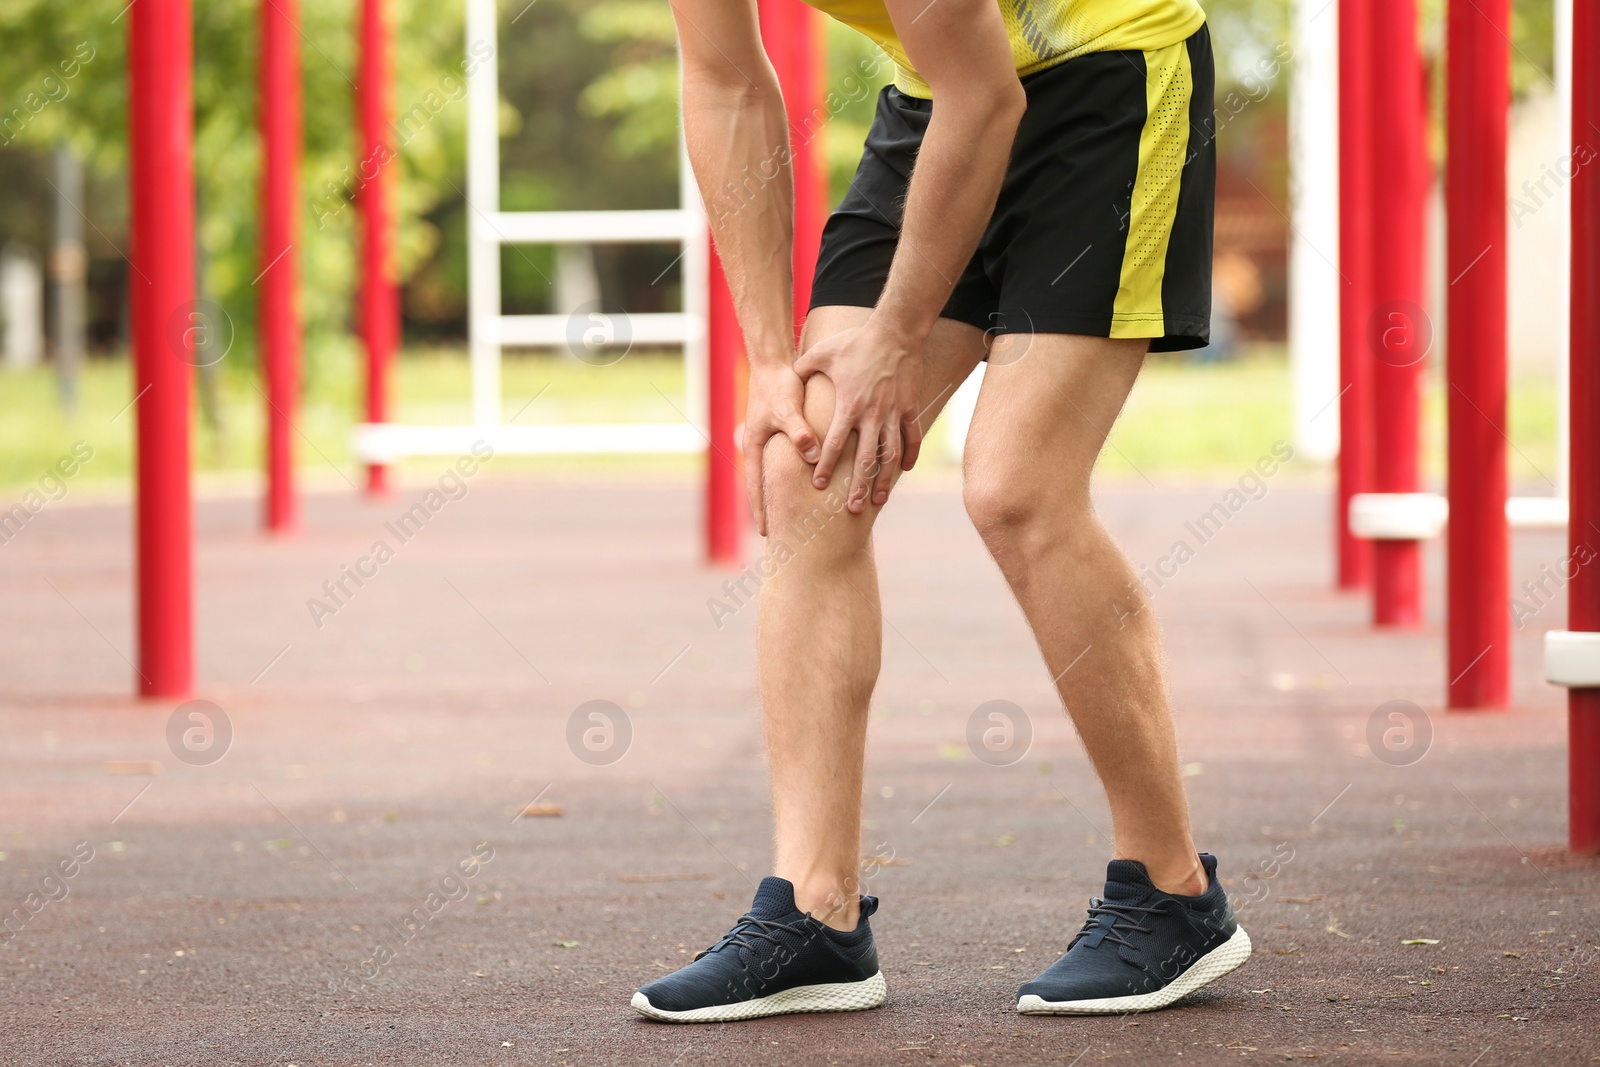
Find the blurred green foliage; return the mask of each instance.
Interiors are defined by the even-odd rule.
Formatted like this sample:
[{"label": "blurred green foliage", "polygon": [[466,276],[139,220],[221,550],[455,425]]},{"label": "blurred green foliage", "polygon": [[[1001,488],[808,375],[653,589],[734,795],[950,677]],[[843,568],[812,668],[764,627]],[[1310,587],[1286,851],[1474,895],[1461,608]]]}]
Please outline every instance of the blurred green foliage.
[{"label": "blurred green foliage", "polygon": [[[620,121],[610,146],[620,159],[655,154],[667,158],[675,139],[677,95],[670,23],[665,5],[654,0],[597,0],[579,23],[587,37],[617,43],[610,68],[588,87],[583,98],[585,113]],[[1290,33],[1290,0],[1203,0],[1217,53],[1219,99],[1237,84],[1253,87],[1261,81],[1262,61],[1278,56]],[[1517,94],[1550,82],[1553,70],[1553,0],[1513,0],[1512,83]],[[823,143],[833,199],[841,197],[856,167],[875,104],[875,92],[845,101],[831,116]],[[877,68],[874,90],[893,81],[893,69],[873,44],[854,31],[829,19],[826,29],[827,90],[838,92],[863,70]],[[1242,140],[1245,153],[1260,156],[1262,146],[1255,142],[1274,114],[1281,119],[1287,105],[1286,80],[1275,86],[1258,114],[1233,127],[1231,139]],[[1445,0],[1420,0],[1422,48],[1433,58],[1441,54]],[[1337,32],[1332,6],[1320,21],[1327,33]],[[1293,60],[1281,67],[1285,78],[1293,76]]]},{"label": "blurred green foliage", "polygon": [[619,159],[635,159],[655,155],[675,156],[677,149],[677,88],[676,33],[669,6],[657,0],[600,0],[579,15],[579,32],[588,40],[614,46],[613,63],[587,86],[580,97],[582,113],[592,117],[616,120],[609,139],[609,147]]},{"label": "blurred green foliage", "polygon": [[[543,0],[501,4],[502,204],[506,209],[659,207],[676,204],[677,53],[665,0]],[[126,249],[126,0],[5,0],[0,3],[0,142],[41,152],[64,140],[91,163],[90,251],[101,258],[121,256]],[[423,104],[427,117],[399,149],[400,264],[411,336],[460,336],[465,302],[464,105],[458,74],[463,55],[462,0],[389,0],[395,40],[393,101],[399,114]],[[249,365],[254,339],[258,175],[256,39],[261,0],[194,0],[195,167],[200,214],[198,237],[202,294],[226,307],[238,330],[234,361]],[[330,352],[349,352],[357,212],[340,206],[357,156],[353,134],[357,4],[352,0],[302,1],[299,14],[305,126],[300,241],[301,299],[311,374]],[[826,89],[839,94],[822,142],[834,197],[840,196],[854,170],[874,105],[874,92],[844,91],[874,68],[873,90],[893,74],[866,39],[830,21]],[[1288,35],[1288,0],[1205,0],[1218,52],[1219,94],[1254,73]],[[1252,169],[1281,190],[1281,139],[1292,60],[1274,85],[1229,126],[1222,152],[1245,154]],[[602,285],[632,309],[672,305],[673,273],[661,285],[643,284],[670,266],[672,249],[602,250]],[[23,175],[14,152],[0,150],[0,229],[42,246],[49,235],[43,165]],[[1551,0],[1514,0],[1513,79],[1519,91],[1547,84],[1552,74]],[[544,310],[555,270],[549,248],[517,248],[504,253],[507,310]],[[1446,0],[1421,0],[1423,48],[1437,60]]]},{"label": "blurred green foliage", "polygon": [[[195,174],[199,209],[197,233],[201,293],[224,307],[234,321],[238,338],[232,358],[249,361],[253,347],[255,310],[252,283],[262,268],[256,249],[258,209],[257,68],[258,0],[198,0],[194,9]],[[312,372],[330,347],[348,346],[350,298],[354,283],[355,210],[338,210],[354,162],[355,4],[350,0],[325,0],[300,6],[304,108],[303,211],[299,218],[300,299]],[[127,158],[126,0],[11,0],[0,6],[0,40],[6,41],[7,61],[0,65],[0,100],[8,112],[21,106],[62,60],[85,46],[95,55],[68,84],[66,96],[39,111],[17,134],[17,143],[45,147],[67,141],[101,178],[122,174]],[[394,103],[404,112],[434,92],[446,104],[406,142],[399,156],[400,268],[406,274],[436,255],[441,234],[427,217],[463,172],[464,107],[446,79],[458,73],[463,54],[462,8],[458,0],[395,0],[388,6],[395,30]],[[91,242],[117,244],[105,232],[121,230],[115,213],[99,202],[90,205]]]}]

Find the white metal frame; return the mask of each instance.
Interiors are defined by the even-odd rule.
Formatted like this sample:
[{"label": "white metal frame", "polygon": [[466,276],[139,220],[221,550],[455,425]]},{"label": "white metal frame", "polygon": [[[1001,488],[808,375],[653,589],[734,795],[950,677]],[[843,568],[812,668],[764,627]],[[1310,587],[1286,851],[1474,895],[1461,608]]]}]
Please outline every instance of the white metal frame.
[{"label": "white metal frame", "polygon": [[1289,143],[1292,223],[1289,256],[1288,338],[1295,450],[1302,456],[1321,462],[1335,460],[1339,450],[1340,331],[1328,328],[1330,315],[1336,316],[1340,300],[1339,181],[1338,8],[1321,0],[1294,0],[1292,11],[1293,69],[1290,79]]},{"label": "white metal frame", "polygon": [[[706,397],[709,240],[705,217],[685,155],[680,148],[680,207],[668,210],[509,212],[500,210],[497,0],[466,0],[466,55],[478,60],[467,76],[467,117],[468,311],[473,420],[469,425],[412,426],[393,423],[358,425],[354,432],[353,451],[366,463],[390,463],[408,456],[457,454],[482,439],[498,452],[526,454],[689,453],[706,449],[707,407]],[[685,357],[685,389],[680,420],[662,423],[509,425],[501,422],[501,363],[503,346],[562,347],[568,342],[568,315],[503,315],[501,301],[501,248],[509,244],[675,242],[681,246],[683,312],[629,315],[630,344],[682,344]]]}]

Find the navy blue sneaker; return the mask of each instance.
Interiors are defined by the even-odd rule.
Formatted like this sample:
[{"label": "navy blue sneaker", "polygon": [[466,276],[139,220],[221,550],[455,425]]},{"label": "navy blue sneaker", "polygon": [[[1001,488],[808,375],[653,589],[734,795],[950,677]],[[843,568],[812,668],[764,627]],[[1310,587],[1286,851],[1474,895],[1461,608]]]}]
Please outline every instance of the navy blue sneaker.
[{"label": "navy blue sneaker", "polygon": [[652,1019],[673,1022],[724,1022],[791,1013],[849,1011],[874,1008],[884,1003],[886,992],[868,920],[878,906],[876,897],[860,896],[860,918],[854,931],[840,932],[796,909],[792,883],[770,875],[762,880],[750,910],[713,946],[695,956],[692,963],[636,991],[631,1006]]},{"label": "navy blue sneaker", "polygon": [[1065,955],[1020,989],[1017,1010],[1029,1014],[1116,1014],[1161,1009],[1241,966],[1251,956],[1251,940],[1237,922],[1225,892],[1215,876],[1216,857],[1202,853],[1199,857],[1209,881],[1207,892],[1198,896],[1177,896],[1160,891],[1151,881],[1142,862],[1113,859],[1108,865],[1105,897],[1091,898],[1088,920],[1071,942]]}]

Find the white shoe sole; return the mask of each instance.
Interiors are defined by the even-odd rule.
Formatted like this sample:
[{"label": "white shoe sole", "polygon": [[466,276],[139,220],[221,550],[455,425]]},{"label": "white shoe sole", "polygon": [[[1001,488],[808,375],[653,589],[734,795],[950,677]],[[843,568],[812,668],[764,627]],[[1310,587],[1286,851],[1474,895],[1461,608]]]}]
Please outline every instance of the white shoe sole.
[{"label": "white shoe sole", "polygon": [[723,1005],[717,1005],[682,1011],[673,1011],[656,1008],[642,991],[635,992],[631,1002],[632,1007],[648,1017],[659,1021],[685,1023],[734,1021],[794,1013],[858,1011],[879,1007],[886,1000],[886,983],[880,971],[867,980],[850,983],[834,983],[794,987],[765,997]]},{"label": "white shoe sole", "polygon": [[1118,1014],[1156,1010],[1170,1005],[1198,989],[1238,968],[1249,959],[1252,949],[1251,940],[1241,926],[1228,941],[1203,956],[1175,980],[1159,990],[1146,994],[1086,1000],[1053,1002],[1032,994],[1019,997],[1017,1011],[1024,1014],[1050,1014],[1073,1015]]}]

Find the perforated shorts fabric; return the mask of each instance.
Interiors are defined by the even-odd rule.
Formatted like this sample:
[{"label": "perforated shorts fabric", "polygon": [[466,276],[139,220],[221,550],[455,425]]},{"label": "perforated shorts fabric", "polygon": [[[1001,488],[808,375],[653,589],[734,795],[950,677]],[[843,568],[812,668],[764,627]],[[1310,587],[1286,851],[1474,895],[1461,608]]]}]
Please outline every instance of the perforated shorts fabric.
[{"label": "perforated shorts fabric", "polygon": [[[1029,105],[1020,124],[996,209],[941,315],[995,333],[1054,333],[1149,338],[1151,352],[1203,348],[1209,341],[1215,178],[1214,72],[1209,30],[1203,26],[1185,42],[1159,50],[1092,52],[1022,79]],[[882,90],[860,163],[847,193],[824,227],[810,305],[875,306],[899,243],[906,190],[935,102],[908,96],[891,86]]]}]

